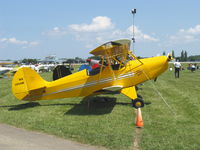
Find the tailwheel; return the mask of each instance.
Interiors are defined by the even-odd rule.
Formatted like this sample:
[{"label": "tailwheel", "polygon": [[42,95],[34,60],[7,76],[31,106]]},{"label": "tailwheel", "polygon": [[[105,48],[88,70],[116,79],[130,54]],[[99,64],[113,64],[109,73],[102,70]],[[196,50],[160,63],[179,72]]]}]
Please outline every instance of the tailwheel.
[{"label": "tailwheel", "polygon": [[144,100],[140,98],[139,98],[132,100],[132,106],[136,108],[137,110],[137,108],[141,108],[144,107]]}]

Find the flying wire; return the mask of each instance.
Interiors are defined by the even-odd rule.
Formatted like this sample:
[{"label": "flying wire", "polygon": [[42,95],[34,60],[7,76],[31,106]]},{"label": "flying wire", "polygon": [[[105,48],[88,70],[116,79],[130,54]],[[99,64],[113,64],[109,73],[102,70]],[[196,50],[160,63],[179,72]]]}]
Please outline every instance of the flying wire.
[{"label": "flying wire", "polygon": [[[152,80],[151,82],[150,82],[153,87],[153,88],[161,98],[163,101],[167,106],[172,113],[176,116],[176,114],[172,108],[167,102],[160,92],[158,90],[154,84]],[[144,70],[142,70],[145,75],[146,76],[149,81],[150,79],[149,77]]]}]

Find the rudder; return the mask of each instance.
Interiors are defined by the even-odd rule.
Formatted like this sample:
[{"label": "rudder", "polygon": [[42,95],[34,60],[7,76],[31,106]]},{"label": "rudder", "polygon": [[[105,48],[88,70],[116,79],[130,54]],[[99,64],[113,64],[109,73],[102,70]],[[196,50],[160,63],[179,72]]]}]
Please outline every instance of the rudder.
[{"label": "rudder", "polygon": [[12,81],[12,91],[16,98],[20,100],[26,100],[31,101],[39,99],[39,98],[44,92],[46,87],[45,86],[47,82],[38,74],[33,70],[32,69],[27,67],[22,67],[24,68],[20,68],[15,74]]}]

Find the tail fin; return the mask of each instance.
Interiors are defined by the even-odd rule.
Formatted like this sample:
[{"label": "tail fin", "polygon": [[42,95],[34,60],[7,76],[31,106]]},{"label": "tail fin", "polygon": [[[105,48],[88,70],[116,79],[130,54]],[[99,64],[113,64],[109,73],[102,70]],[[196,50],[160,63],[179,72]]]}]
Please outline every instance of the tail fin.
[{"label": "tail fin", "polygon": [[27,100],[31,101],[39,99],[44,92],[46,87],[45,86],[47,82],[38,74],[33,70],[32,69],[27,67],[22,67],[24,68],[19,69],[15,74],[12,81],[12,91],[16,98],[20,100]]}]

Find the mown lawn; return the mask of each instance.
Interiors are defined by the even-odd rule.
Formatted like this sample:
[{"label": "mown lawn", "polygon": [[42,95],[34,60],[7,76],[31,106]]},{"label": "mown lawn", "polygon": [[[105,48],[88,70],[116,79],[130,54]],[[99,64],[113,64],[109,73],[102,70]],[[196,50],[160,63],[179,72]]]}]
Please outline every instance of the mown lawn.
[{"label": "mown lawn", "polygon": [[[143,116],[145,123],[145,127],[142,132],[141,145],[140,143],[141,148],[146,150],[155,149],[164,149],[169,150],[173,149],[190,150],[195,150],[199,149],[200,141],[200,70],[194,73],[187,70],[183,70],[185,71],[181,71],[181,75],[179,79],[175,79],[173,72],[167,72],[158,78],[158,80],[155,84],[158,90],[166,100],[172,109],[172,111],[169,109],[155,91],[154,91],[150,82],[146,83],[141,93],[145,99],[153,103],[143,109]],[[173,111],[175,114],[174,116]]]},{"label": "mown lawn", "polygon": [[[73,98],[49,101],[41,101],[33,103],[29,103],[16,100],[12,94],[11,89],[11,79],[0,79],[0,122],[31,130],[39,131],[65,138],[89,144],[106,147],[110,149],[118,149],[122,150],[133,149],[133,144],[135,136],[135,128],[134,124],[135,116],[134,110],[131,106],[129,99],[122,95],[105,95],[94,97],[89,103],[81,98]],[[157,82],[147,82],[143,85],[139,87],[143,88],[139,92],[145,100],[152,103],[151,105],[146,105],[142,110],[145,127],[141,129],[140,148],[146,150],[167,149],[198,149],[200,144],[200,97],[199,93],[200,85],[200,71],[193,73],[186,70],[181,72],[181,76],[180,79],[175,79],[173,72],[168,71],[158,78]],[[154,85],[168,103],[173,110],[169,109],[154,89]],[[43,73],[42,76],[46,79],[51,80],[51,73]],[[103,101],[106,98],[108,102]],[[171,112],[174,111],[176,115]]]}]

